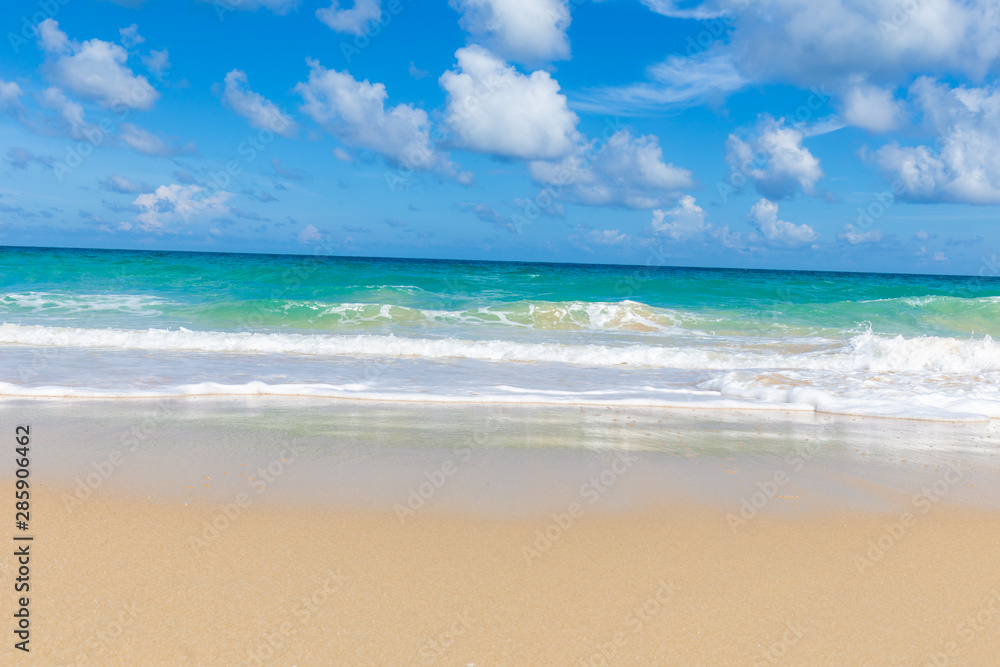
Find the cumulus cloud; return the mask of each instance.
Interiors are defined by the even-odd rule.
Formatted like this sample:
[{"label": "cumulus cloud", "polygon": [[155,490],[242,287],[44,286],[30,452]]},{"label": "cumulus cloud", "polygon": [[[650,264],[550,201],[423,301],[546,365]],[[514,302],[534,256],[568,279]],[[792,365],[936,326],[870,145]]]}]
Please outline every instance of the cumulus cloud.
[{"label": "cumulus cloud", "polygon": [[568,0],[449,0],[452,7],[461,12],[460,26],[476,40],[505,59],[529,65],[536,65],[555,60],[562,60],[570,58],[570,47],[566,32],[571,20]]},{"label": "cumulus cloud", "polygon": [[249,89],[246,75],[243,71],[235,69],[225,75],[223,98],[223,102],[248,121],[251,126],[260,129],[267,129],[287,137],[293,136],[297,130],[295,122],[272,102],[268,100],[261,95]]},{"label": "cumulus cloud", "polygon": [[877,82],[899,81],[912,73],[952,73],[978,78],[995,67],[1000,51],[1000,17],[993,0],[925,0],[910,2],[895,0],[840,0],[825,2],[806,0],[756,0],[737,7],[729,39],[742,71],[752,78],[784,81],[807,86],[822,82],[842,81],[853,75],[862,74]]},{"label": "cumulus cloud", "polygon": [[706,215],[704,210],[697,204],[695,198],[689,195],[684,195],[679,201],[676,207],[669,210],[653,209],[651,225],[654,232],[667,237],[675,241],[685,241],[699,236],[707,230],[705,219]]},{"label": "cumulus cloud", "polygon": [[187,223],[195,219],[217,217],[229,214],[231,210],[225,203],[233,194],[225,191],[219,191],[209,196],[204,194],[204,187],[193,185],[170,184],[157,187],[152,193],[139,194],[133,202],[132,207],[139,212],[135,217],[136,226],[145,232],[161,233],[173,231],[172,226],[178,223]]},{"label": "cumulus cloud", "polygon": [[65,132],[74,139],[81,140],[85,139],[87,134],[100,133],[94,126],[86,121],[82,105],[68,99],[62,91],[54,87],[50,87],[41,93],[38,98],[39,105],[55,111],[59,114],[61,124]]},{"label": "cumulus cloud", "polygon": [[616,132],[602,145],[594,141],[582,145],[564,159],[557,161],[534,161],[529,163],[529,173],[536,182],[547,186],[558,196],[587,205],[600,206],[618,206],[635,209],[647,209],[659,206],[664,199],[672,199],[678,191],[693,186],[693,180],[689,171],[665,162],[656,136],[647,135],[634,138],[627,128]]},{"label": "cumulus cloud", "polygon": [[332,4],[328,7],[317,10],[316,15],[319,20],[335,31],[360,35],[364,34],[365,29],[369,22],[378,21],[381,15],[380,0],[354,0],[353,8],[343,9],[337,0],[333,0]]},{"label": "cumulus cloud", "polygon": [[316,227],[310,224],[301,230],[298,235],[298,240],[300,244],[306,245],[318,243],[322,240],[322,235]]},{"label": "cumulus cloud", "polygon": [[631,238],[629,234],[623,233],[618,229],[599,230],[595,229],[589,229],[584,232],[584,236],[588,242],[603,245],[617,245],[628,242]]},{"label": "cumulus cloud", "polygon": [[902,114],[900,102],[895,98],[892,90],[864,84],[851,85],[842,96],[843,107],[842,120],[849,125],[877,133],[888,132],[898,127]]},{"label": "cumulus cloud", "polygon": [[92,100],[107,108],[122,106],[143,110],[150,110],[160,95],[143,76],[136,75],[126,65],[128,54],[122,46],[97,39],[88,40],[81,43],[69,40],[68,36],[58,28],[58,23],[53,19],[46,19],[38,27],[39,43],[51,60],[47,65],[49,76],[62,87],[84,98]]},{"label": "cumulus cloud", "polygon": [[762,197],[751,209],[749,216],[749,221],[760,233],[766,240],[775,245],[789,247],[797,247],[811,243],[817,239],[818,235],[813,228],[806,224],[796,225],[792,223],[778,219],[778,205]]},{"label": "cumulus cloud", "polygon": [[130,48],[146,41],[139,33],[137,24],[134,23],[126,28],[119,29],[121,43],[125,48]]},{"label": "cumulus cloud", "polygon": [[457,70],[445,72],[440,78],[440,84],[448,93],[447,122],[457,136],[457,143],[466,149],[509,157],[538,160],[562,157],[575,148],[581,139],[575,128],[579,118],[570,110],[557,82],[545,71],[535,71],[529,76],[520,73],[481,47],[471,46],[456,51]]},{"label": "cumulus cloud", "polygon": [[819,160],[802,145],[804,135],[800,130],[787,127],[783,118],[777,120],[766,114],[759,119],[754,134],[746,140],[734,134],[729,136],[726,146],[726,159],[733,171],[744,174],[753,182],[760,193],[769,199],[780,199],[792,196],[801,190],[810,195],[815,194],[815,184],[823,175]]},{"label": "cumulus cloud", "polygon": [[24,93],[16,82],[11,82],[0,79],[0,108],[6,109],[16,107],[20,105],[19,97]]},{"label": "cumulus cloud", "polygon": [[166,48],[159,50],[151,50],[149,54],[141,58],[144,65],[155,75],[162,78],[166,72],[171,66],[168,50]]},{"label": "cumulus cloud", "polygon": [[865,231],[861,231],[855,230],[853,224],[849,223],[845,227],[844,232],[838,235],[838,239],[846,242],[852,245],[856,245],[868,243],[875,243],[882,240],[882,231],[877,229],[872,229]]},{"label": "cumulus cloud", "polygon": [[923,145],[905,147],[893,142],[882,147],[874,155],[874,159],[888,177],[898,180],[903,190],[900,197],[913,201],[1000,204],[1000,88],[996,84],[982,87],[950,87],[923,76],[910,87],[910,95],[916,107],[922,111],[925,124],[937,137],[937,147]]},{"label": "cumulus cloud", "polygon": [[460,171],[456,165],[435,149],[430,137],[431,124],[426,112],[408,104],[400,104],[393,107],[386,107],[387,92],[384,84],[356,80],[347,72],[328,70],[314,60],[309,60],[310,72],[308,81],[297,84],[295,89],[305,100],[300,109],[348,146],[370,149],[380,154],[392,165],[421,170],[434,171],[453,177],[464,183],[471,182],[471,174]]}]

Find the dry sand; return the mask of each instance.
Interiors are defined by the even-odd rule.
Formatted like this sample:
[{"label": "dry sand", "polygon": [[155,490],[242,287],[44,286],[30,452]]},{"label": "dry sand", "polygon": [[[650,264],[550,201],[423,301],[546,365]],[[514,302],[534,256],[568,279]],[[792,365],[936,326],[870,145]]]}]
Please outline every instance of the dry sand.
[{"label": "dry sand", "polygon": [[[177,401],[167,402],[11,401],[0,403],[0,422],[32,422],[31,653],[14,651],[15,560],[11,524],[0,566],[0,664],[79,665],[1000,665],[1000,474],[993,426],[912,425],[839,418],[610,410],[445,409],[296,401]],[[13,456],[0,456],[0,508],[13,523]],[[393,510],[423,487],[430,495],[409,515]],[[596,496],[593,481],[618,467],[620,474]],[[284,453],[289,441],[299,442],[295,459]],[[274,469],[271,483],[258,470]],[[762,501],[753,512],[742,501]]]},{"label": "dry sand", "polygon": [[[350,665],[440,664],[445,665],[665,664],[912,665],[935,664],[995,665],[1000,652],[1000,513],[938,505],[886,538],[900,514],[842,513],[789,517],[758,516],[733,530],[722,511],[676,504],[638,512],[608,514],[586,509],[562,529],[551,516],[487,519],[424,510],[401,521],[394,513],[253,505],[226,518],[224,506],[103,495],[63,510],[63,488],[45,485],[35,493],[33,513],[38,526],[32,548],[32,664],[115,665]],[[13,558],[3,560],[4,608],[10,609]],[[884,553],[868,550],[881,539]]]}]

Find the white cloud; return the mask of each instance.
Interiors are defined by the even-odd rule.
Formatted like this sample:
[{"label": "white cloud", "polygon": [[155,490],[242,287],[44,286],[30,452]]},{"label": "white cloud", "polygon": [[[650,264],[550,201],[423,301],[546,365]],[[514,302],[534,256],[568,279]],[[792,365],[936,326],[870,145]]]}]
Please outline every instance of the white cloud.
[{"label": "white cloud", "polygon": [[693,182],[689,171],[665,162],[656,136],[648,135],[633,138],[627,128],[614,133],[603,146],[594,141],[583,145],[561,161],[535,161],[529,163],[529,173],[535,181],[546,186],[560,197],[587,205],[602,206],[620,206],[636,209],[647,209],[659,206],[663,200],[674,198],[678,191],[692,186]]},{"label": "white cloud", "polygon": [[176,223],[187,223],[195,219],[227,215],[231,210],[224,204],[233,194],[222,190],[210,196],[203,195],[204,187],[193,185],[172,184],[157,187],[153,193],[140,194],[133,202],[133,206],[141,211],[135,217],[136,226],[144,231],[158,233],[172,231],[172,225]]},{"label": "white cloud", "polygon": [[590,90],[574,98],[574,107],[580,110],[598,113],[640,114],[670,106],[684,106],[702,103],[738,90],[749,83],[737,70],[730,55],[721,51],[714,50],[703,52],[692,57],[671,56],[664,61],[651,66],[646,72],[650,82],[607,87]]},{"label": "white cloud", "polygon": [[78,140],[85,140],[87,133],[97,137],[102,134],[97,128],[85,120],[85,115],[82,105],[67,98],[59,88],[51,87],[40,93],[38,100],[42,106],[58,112],[67,133],[71,138]]},{"label": "white cloud", "polygon": [[319,230],[314,226],[310,224],[301,230],[298,235],[298,240],[300,244],[306,245],[318,243],[322,240],[322,236]]},{"label": "white cloud", "polygon": [[724,247],[735,250],[740,251],[744,250],[746,246],[743,240],[741,232],[735,231],[731,231],[727,224],[726,226],[712,230],[712,234]]},{"label": "white cloud", "polygon": [[949,261],[949,259],[944,252],[938,251],[933,254],[932,261],[939,262],[945,262]]},{"label": "white cloud", "polygon": [[317,9],[316,14],[317,18],[332,29],[338,32],[349,33],[357,35],[363,35],[369,22],[378,21],[381,15],[380,0],[355,0],[352,9],[341,9],[339,1],[333,0],[330,7]]},{"label": "white cloud", "polygon": [[874,159],[890,178],[898,180],[902,188],[901,197],[912,201],[938,202],[943,201],[978,204],[1000,204],[1000,86],[964,87],[951,88],[924,76],[911,86],[910,93],[916,107],[922,111],[925,124],[937,137],[937,147],[924,146],[904,147],[895,142],[885,145],[875,153]]},{"label": "white cloud", "polygon": [[813,228],[806,224],[796,225],[792,223],[778,219],[778,205],[762,197],[751,209],[749,216],[749,220],[768,241],[775,245],[790,247],[796,247],[811,243],[817,239],[818,235]]},{"label": "white cloud", "polygon": [[16,82],[11,82],[0,80],[0,108],[12,108],[20,105],[19,97],[24,93]]},{"label": "white cloud", "polygon": [[707,230],[705,219],[706,215],[704,210],[696,204],[695,198],[689,195],[684,195],[679,201],[675,208],[665,211],[661,209],[653,209],[651,225],[655,233],[664,235],[675,241],[685,241],[699,236]]},{"label": "white cloud", "polygon": [[626,233],[621,233],[619,229],[607,230],[599,230],[593,229],[587,231],[585,235],[587,240],[593,243],[604,245],[616,245],[630,241],[630,235]]},{"label": "white cloud", "polygon": [[225,75],[225,85],[222,100],[227,104],[237,113],[247,119],[251,126],[260,129],[267,129],[287,137],[293,136],[297,129],[295,122],[272,102],[247,87],[247,75],[242,71],[235,69]]},{"label": "white cloud", "polygon": [[126,28],[119,29],[119,32],[121,37],[120,41],[125,48],[130,48],[141,43],[145,42],[145,40],[138,32],[138,26],[134,23]]},{"label": "white cloud", "polygon": [[929,236],[928,232],[924,230],[920,230],[915,233],[915,237],[919,240],[928,240]]},{"label": "white cloud", "polygon": [[462,13],[459,25],[478,42],[485,44],[489,49],[506,59],[532,66],[555,60],[562,60],[570,58],[570,47],[566,32],[571,20],[568,0],[450,0],[450,5]]},{"label": "white cloud", "polygon": [[877,229],[872,229],[865,231],[856,231],[852,223],[848,223],[845,227],[844,232],[839,234],[837,238],[853,245],[878,242],[882,240],[882,231]]},{"label": "white cloud", "polygon": [[[709,0],[705,2],[693,3],[682,0],[641,0],[642,4],[657,13],[671,18],[707,19],[722,16],[728,13],[727,4],[746,4],[746,0],[735,0],[729,3],[717,0]],[[678,5],[689,5],[682,8]]]},{"label": "white cloud", "polygon": [[546,71],[535,71],[529,76],[523,75],[478,45],[457,50],[458,70],[445,72],[440,78],[440,84],[448,93],[447,122],[455,133],[461,146],[475,151],[525,159],[552,159],[564,156],[577,146],[581,138],[575,129],[579,118],[568,108],[567,99],[559,92],[560,86]]},{"label": "white cloud", "polygon": [[895,98],[892,90],[864,84],[852,85],[842,96],[843,106],[842,119],[849,125],[878,133],[887,132],[897,128],[902,116],[902,110],[899,102]]},{"label": "white cloud", "polygon": [[53,60],[47,66],[51,78],[63,87],[82,97],[93,100],[107,108],[123,105],[135,109],[150,110],[160,95],[149,83],[145,77],[136,75],[126,65],[128,54],[120,45],[96,39],[87,40],[81,43],[69,40],[66,34],[59,29],[58,24],[54,19],[47,19],[39,25],[38,33],[41,46]]},{"label": "white cloud", "polygon": [[107,178],[100,182],[100,185],[103,189],[115,192],[127,194],[133,194],[141,192],[143,188],[135,183],[130,179],[125,176],[117,174],[110,174]]},{"label": "white cloud", "polygon": [[470,182],[471,174],[461,172],[457,166],[436,150],[430,139],[431,124],[426,112],[406,103],[386,108],[387,91],[383,84],[356,80],[349,73],[327,70],[314,60],[309,60],[310,72],[308,82],[297,83],[295,90],[306,100],[300,109],[348,146],[370,149],[380,154],[391,164],[419,170],[435,171],[455,178],[461,182]]},{"label": "white cloud", "polygon": [[67,35],[58,28],[58,22],[52,19],[48,19],[40,23],[37,27],[37,34],[41,47],[46,51],[58,54],[68,53],[71,49],[70,41]]},{"label": "white cloud", "polygon": [[162,77],[171,66],[168,50],[165,48],[160,50],[151,50],[149,54],[141,58],[144,65],[158,77]]},{"label": "white cloud", "polygon": [[119,138],[130,147],[137,151],[148,155],[161,156],[167,156],[172,155],[176,152],[161,139],[148,131],[130,123],[123,123],[119,129]]},{"label": "white cloud", "polygon": [[765,114],[759,120],[755,129],[755,135],[746,140],[734,135],[728,136],[726,158],[732,170],[743,174],[751,180],[762,195],[772,199],[779,199],[792,196],[800,189],[808,194],[815,194],[815,184],[823,175],[819,160],[802,146],[803,134],[801,130],[785,127],[783,118],[777,120]]},{"label": "white cloud", "polygon": [[911,73],[953,73],[978,78],[994,68],[1000,55],[1000,16],[994,0],[832,0],[823,3],[810,0],[756,0],[737,10],[729,39],[743,73],[752,78],[787,81],[802,85],[841,81],[859,73],[876,82],[898,82]]}]

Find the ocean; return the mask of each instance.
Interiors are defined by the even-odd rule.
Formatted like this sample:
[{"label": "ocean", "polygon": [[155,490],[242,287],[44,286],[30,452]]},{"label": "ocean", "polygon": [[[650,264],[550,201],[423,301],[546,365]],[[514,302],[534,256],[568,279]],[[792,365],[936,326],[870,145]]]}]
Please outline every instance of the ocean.
[{"label": "ocean", "polygon": [[796,411],[942,421],[987,421],[1000,416],[1000,278],[623,266],[4,247],[0,251],[0,395],[101,398],[217,395],[272,395],[460,403],[522,403]]}]

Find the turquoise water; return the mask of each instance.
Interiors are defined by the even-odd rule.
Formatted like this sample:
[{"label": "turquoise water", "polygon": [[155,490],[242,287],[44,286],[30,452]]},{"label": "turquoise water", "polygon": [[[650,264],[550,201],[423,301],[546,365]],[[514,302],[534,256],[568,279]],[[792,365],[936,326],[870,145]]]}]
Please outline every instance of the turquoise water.
[{"label": "turquoise water", "polygon": [[0,252],[0,338],[4,393],[115,395],[218,392],[299,393],[406,400],[543,400],[555,402],[637,402],[654,405],[690,402],[721,407],[745,406],[963,418],[1000,416],[1000,392],[994,380],[1000,357],[993,338],[1000,336],[1000,280],[994,278],[614,266],[124,251],[3,248]]}]

